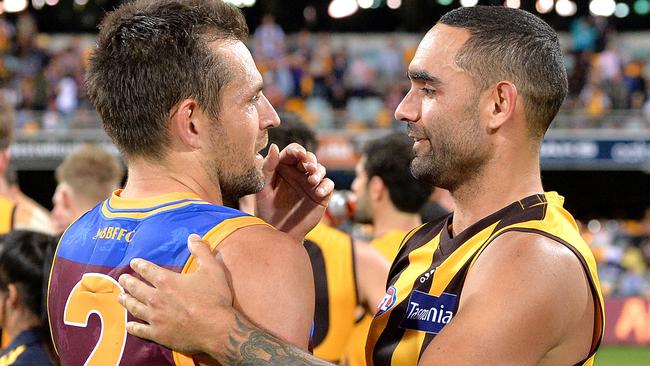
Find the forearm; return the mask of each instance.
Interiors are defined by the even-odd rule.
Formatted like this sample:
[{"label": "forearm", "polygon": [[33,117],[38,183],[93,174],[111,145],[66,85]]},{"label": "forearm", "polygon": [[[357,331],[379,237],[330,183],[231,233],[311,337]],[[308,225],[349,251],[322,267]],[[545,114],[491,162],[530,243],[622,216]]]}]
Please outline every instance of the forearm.
[{"label": "forearm", "polygon": [[332,366],[332,364],[319,359],[310,354],[259,329],[242,316],[235,313],[228,326],[230,330],[225,347],[214,344],[210,345],[205,349],[211,357],[217,360],[223,365],[233,366],[238,365],[277,365],[300,366]]}]

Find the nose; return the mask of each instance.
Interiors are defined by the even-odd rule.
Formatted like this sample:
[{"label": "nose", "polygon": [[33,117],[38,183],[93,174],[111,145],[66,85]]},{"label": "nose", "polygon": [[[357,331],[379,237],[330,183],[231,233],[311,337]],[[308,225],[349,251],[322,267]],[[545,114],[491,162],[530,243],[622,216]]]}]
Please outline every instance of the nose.
[{"label": "nose", "polygon": [[262,103],[262,107],[259,112],[260,124],[260,129],[262,130],[270,128],[278,127],[280,124],[280,119],[276,111],[266,97],[262,94],[261,96],[263,100]]},{"label": "nose", "polygon": [[394,115],[397,120],[407,122],[414,122],[420,119],[420,106],[417,99],[414,95],[412,88],[406,95],[400,103],[397,108]]}]

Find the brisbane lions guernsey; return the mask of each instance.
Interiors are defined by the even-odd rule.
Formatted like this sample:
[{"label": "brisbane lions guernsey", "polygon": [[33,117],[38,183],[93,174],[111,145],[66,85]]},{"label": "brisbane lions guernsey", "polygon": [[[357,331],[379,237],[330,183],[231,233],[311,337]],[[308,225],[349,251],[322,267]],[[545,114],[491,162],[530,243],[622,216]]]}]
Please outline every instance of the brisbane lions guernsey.
[{"label": "brisbane lions guernsey", "polygon": [[185,273],[195,270],[195,263],[187,247],[187,237],[193,233],[201,235],[213,249],[225,238],[238,229],[253,225],[267,225],[262,220],[233,209],[210,204],[191,193],[174,193],[148,198],[123,198],[117,190],[111,197],[84,215],[67,229],[60,241],[51,270],[48,289],[48,312],[53,340],[62,365],[92,365],[97,366],[134,365],[194,365],[192,359],[157,344],[126,334],[126,322],[134,319],[116,300],[124,291],[117,281],[122,273],[133,273],[129,266],[130,259],[143,258],[173,271]]},{"label": "brisbane lions guernsey", "polygon": [[425,224],[408,235],[390,270],[386,295],[380,304],[373,320],[366,345],[366,360],[368,365],[383,365],[415,366],[426,348],[437,334],[453,319],[458,308],[466,275],[483,250],[498,236],[509,231],[518,231],[534,233],[551,238],[571,250],[580,261],[587,277],[594,301],[594,311],[595,317],[592,344],[589,356],[577,365],[593,365],[593,357],[603,336],[604,306],[596,271],[596,263],[592,253],[580,235],[574,219],[562,206],[564,198],[553,192],[530,196],[514,203],[479,221],[455,237],[451,237],[447,228],[451,223],[451,215],[440,221]]}]

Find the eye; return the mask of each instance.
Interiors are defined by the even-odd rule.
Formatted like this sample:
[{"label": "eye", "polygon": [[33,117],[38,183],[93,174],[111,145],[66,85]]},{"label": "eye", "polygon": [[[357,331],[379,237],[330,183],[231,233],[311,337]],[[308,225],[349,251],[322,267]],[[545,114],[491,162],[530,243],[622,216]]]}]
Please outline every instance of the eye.
[{"label": "eye", "polygon": [[260,99],[261,97],[261,93],[259,93],[255,94],[251,99],[252,104],[253,103],[257,103]]},{"label": "eye", "polygon": [[431,88],[424,87],[420,89],[425,96],[434,96],[436,92],[436,90]]}]

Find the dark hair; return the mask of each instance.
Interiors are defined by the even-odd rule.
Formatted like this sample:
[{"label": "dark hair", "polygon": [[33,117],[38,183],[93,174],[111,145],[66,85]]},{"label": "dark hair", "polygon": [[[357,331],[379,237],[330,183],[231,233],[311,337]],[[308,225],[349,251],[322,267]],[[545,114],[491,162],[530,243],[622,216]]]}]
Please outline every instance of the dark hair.
[{"label": "dark hair", "polygon": [[6,291],[8,284],[15,283],[19,289],[23,303],[33,314],[43,316],[43,284],[45,280],[45,260],[54,242],[54,238],[45,234],[29,231],[17,230],[0,237],[0,288]]},{"label": "dark hair", "polygon": [[[280,126],[268,130],[269,140],[269,147],[271,143],[275,143],[278,147],[281,150],[292,143],[297,143],[305,147],[308,151],[315,152],[318,146],[318,143],[314,131],[300,119],[300,117],[294,114],[286,112],[280,112],[279,115],[281,122]],[[265,156],[268,151],[268,147],[261,153]]]},{"label": "dark hair", "polygon": [[455,64],[469,73],[482,91],[502,80],[509,80],[515,84],[525,102],[525,111],[533,136],[541,139],[561,106],[568,91],[567,76],[564,61],[557,34],[548,24],[534,15],[522,10],[498,6],[476,6],[455,9],[444,15],[438,22],[449,26],[467,29],[471,36],[456,56]]},{"label": "dark hair", "polygon": [[433,189],[432,185],[416,180],[411,173],[410,164],[414,157],[413,148],[413,140],[403,133],[393,133],[383,137],[367,142],[363,150],[366,159],[364,167],[369,182],[372,177],[377,176],[382,179],[388,189],[390,198],[397,209],[404,212],[417,213],[427,201]]},{"label": "dark hair", "polygon": [[152,158],[164,158],[164,148],[168,140],[167,125],[175,105],[187,98],[195,98],[200,106],[213,118],[217,120],[221,90],[231,79],[229,67],[208,45],[215,41],[244,41],[248,35],[248,29],[240,10],[219,0],[138,0],[124,4],[107,15],[101,24],[96,47],[91,57],[86,77],[86,86],[89,97],[101,116],[104,128],[121,151],[127,156],[137,155]]}]

